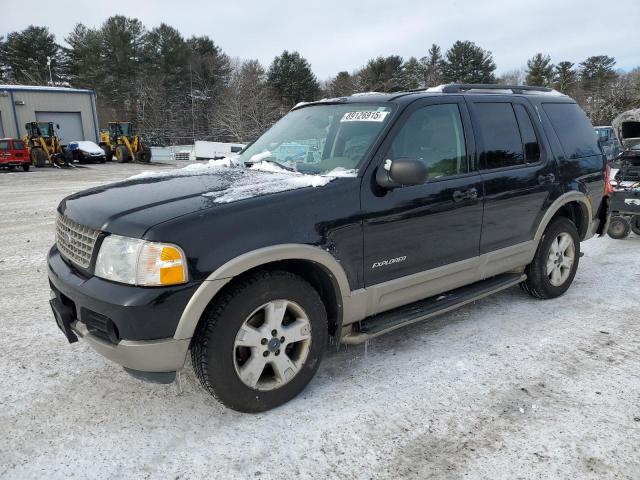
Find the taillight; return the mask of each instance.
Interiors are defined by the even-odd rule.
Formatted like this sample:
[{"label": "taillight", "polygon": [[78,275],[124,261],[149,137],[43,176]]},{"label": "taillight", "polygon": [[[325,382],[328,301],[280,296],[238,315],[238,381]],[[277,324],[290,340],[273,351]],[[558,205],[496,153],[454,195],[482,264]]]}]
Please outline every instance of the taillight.
[{"label": "taillight", "polygon": [[611,183],[611,169],[609,164],[607,162],[605,170],[605,181],[604,192],[604,196],[608,196],[614,192],[613,186]]}]

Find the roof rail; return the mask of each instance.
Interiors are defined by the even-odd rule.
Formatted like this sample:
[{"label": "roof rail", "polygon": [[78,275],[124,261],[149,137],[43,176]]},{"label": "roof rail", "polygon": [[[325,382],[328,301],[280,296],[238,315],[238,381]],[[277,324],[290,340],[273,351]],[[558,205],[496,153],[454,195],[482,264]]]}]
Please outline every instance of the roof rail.
[{"label": "roof rail", "polygon": [[430,88],[426,90],[429,91],[447,93],[462,93],[474,90],[479,91],[500,91],[501,93],[508,89],[515,94],[532,93],[557,95],[561,94],[552,88],[543,87],[520,85],[479,84],[474,84],[452,83]]}]

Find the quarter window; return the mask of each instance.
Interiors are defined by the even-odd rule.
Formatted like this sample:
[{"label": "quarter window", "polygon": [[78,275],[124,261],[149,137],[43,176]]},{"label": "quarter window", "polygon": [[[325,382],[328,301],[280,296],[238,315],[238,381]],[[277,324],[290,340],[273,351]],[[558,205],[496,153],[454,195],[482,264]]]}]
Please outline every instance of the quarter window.
[{"label": "quarter window", "polygon": [[521,138],[512,103],[476,103],[475,108],[478,119],[483,148],[481,161],[485,169],[492,169],[520,165],[525,163],[525,157]]},{"label": "quarter window", "polygon": [[429,170],[429,178],[433,179],[467,173],[468,167],[463,126],[459,109],[457,104],[439,104],[420,108],[413,112],[397,134],[392,144],[388,157],[392,159],[397,158],[412,158],[421,160],[426,164]]},{"label": "quarter window", "polygon": [[537,163],[540,159],[540,146],[530,117],[524,106],[520,104],[515,104],[514,108],[520,129],[522,140],[524,146],[525,158],[526,163]]},{"label": "quarter window", "polygon": [[597,142],[597,136],[589,120],[586,115],[578,105],[574,103],[543,103],[542,105],[544,110],[548,116],[564,150],[566,157],[572,159],[602,154]]}]

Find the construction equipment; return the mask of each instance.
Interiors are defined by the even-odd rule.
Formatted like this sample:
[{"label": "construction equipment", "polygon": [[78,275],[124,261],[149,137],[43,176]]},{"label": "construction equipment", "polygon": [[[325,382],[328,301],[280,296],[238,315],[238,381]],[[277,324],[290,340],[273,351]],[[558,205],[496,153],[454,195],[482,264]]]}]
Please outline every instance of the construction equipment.
[{"label": "construction equipment", "polygon": [[35,167],[43,167],[47,165],[61,167],[73,167],[73,159],[72,154],[65,146],[61,144],[59,139],[55,132],[54,127],[52,122],[34,122],[25,123],[27,134],[22,138],[29,151],[29,155],[32,163]]},{"label": "construction equipment", "polygon": [[120,163],[126,163],[133,160],[144,163],[149,163],[151,159],[151,149],[147,146],[143,145],[141,136],[132,133],[131,122],[109,122],[107,130],[100,131],[100,145],[105,152],[107,161],[111,161],[115,154],[116,161]]}]

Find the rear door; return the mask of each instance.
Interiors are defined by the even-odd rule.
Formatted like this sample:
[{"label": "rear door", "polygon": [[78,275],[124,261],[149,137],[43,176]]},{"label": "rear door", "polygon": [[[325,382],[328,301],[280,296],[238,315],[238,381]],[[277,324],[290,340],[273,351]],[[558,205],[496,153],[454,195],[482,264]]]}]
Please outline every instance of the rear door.
[{"label": "rear door", "polygon": [[535,112],[528,101],[522,97],[482,96],[475,97],[470,94],[467,99],[474,122],[480,162],[480,168],[485,190],[484,216],[480,246],[480,255],[523,243],[533,239],[539,220],[547,205],[554,189],[560,189],[556,167],[551,153],[542,139],[543,135],[535,116]]}]

